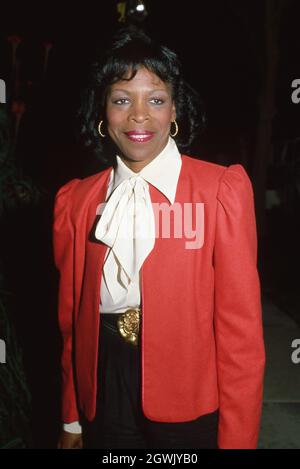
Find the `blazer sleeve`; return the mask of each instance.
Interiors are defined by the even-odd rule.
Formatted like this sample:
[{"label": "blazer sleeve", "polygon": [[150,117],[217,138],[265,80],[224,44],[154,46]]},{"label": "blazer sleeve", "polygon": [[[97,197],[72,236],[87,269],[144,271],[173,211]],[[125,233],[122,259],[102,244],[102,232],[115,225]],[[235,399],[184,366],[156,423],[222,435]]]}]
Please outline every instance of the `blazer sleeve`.
[{"label": "blazer sleeve", "polygon": [[219,420],[218,443],[219,448],[245,449],[253,449],[257,447],[262,407],[265,354],[263,335],[260,283],[257,267],[257,239],[253,192],[250,180],[242,165],[235,164],[226,168],[220,180],[217,197],[217,211],[214,253],[215,288],[215,304],[214,323],[216,342],[219,397]]},{"label": "blazer sleeve", "polygon": [[60,330],[63,341],[63,347],[61,359],[62,375],[62,420],[67,423],[79,420],[78,410],[77,408],[72,355],[73,331],[73,283],[74,261],[73,255],[74,239],[74,232],[70,218],[70,211],[73,191],[80,179],[73,179],[59,189],[55,197],[53,229],[53,241],[54,261],[60,275],[58,297],[58,317]]}]

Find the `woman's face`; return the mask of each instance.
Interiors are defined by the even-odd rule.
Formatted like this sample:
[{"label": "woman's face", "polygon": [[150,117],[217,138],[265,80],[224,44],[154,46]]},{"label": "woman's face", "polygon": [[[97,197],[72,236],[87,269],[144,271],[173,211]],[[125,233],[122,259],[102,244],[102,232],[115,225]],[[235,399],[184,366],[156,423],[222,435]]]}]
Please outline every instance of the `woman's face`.
[{"label": "woman's face", "polygon": [[121,158],[133,171],[138,172],[159,154],[168,142],[171,122],[176,119],[176,111],[172,98],[170,85],[164,82],[155,74],[142,67],[130,81],[121,80],[110,86],[106,103],[106,113],[108,133],[119,149]]}]

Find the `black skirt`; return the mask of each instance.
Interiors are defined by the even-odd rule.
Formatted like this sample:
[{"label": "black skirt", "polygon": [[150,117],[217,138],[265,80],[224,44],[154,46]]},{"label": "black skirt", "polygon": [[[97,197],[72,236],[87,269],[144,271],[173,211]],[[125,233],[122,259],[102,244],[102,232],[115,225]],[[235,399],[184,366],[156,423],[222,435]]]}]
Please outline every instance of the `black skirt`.
[{"label": "black skirt", "polygon": [[97,407],[95,419],[91,422],[83,420],[83,440],[84,448],[102,448],[106,449],[119,448],[192,449],[217,449],[218,411],[201,416],[193,421],[173,423],[157,422],[149,420],[144,416],[141,405],[141,344],[135,346],[126,342],[120,335],[116,325],[118,314],[103,314],[99,315],[101,323],[99,338],[100,343],[99,352]]}]

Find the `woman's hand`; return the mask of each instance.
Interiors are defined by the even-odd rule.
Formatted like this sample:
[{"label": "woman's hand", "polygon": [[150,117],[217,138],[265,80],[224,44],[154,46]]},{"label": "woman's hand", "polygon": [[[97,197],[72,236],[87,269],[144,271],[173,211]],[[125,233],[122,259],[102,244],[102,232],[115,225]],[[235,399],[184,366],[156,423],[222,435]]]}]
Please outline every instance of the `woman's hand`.
[{"label": "woman's hand", "polygon": [[60,449],[82,449],[82,434],[77,434],[64,431],[62,431],[59,439],[57,448]]}]

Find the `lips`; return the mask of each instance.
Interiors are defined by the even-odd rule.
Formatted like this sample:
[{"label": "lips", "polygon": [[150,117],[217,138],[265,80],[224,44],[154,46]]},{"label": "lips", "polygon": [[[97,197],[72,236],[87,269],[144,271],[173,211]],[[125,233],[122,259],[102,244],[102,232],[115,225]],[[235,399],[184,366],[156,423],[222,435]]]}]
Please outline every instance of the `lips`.
[{"label": "lips", "polygon": [[140,143],[146,142],[152,139],[154,135],[154,132],[146,131],[147,130],[141,131],[134,131],[125,132],[126,137],[131,141],[135,142]]}]

